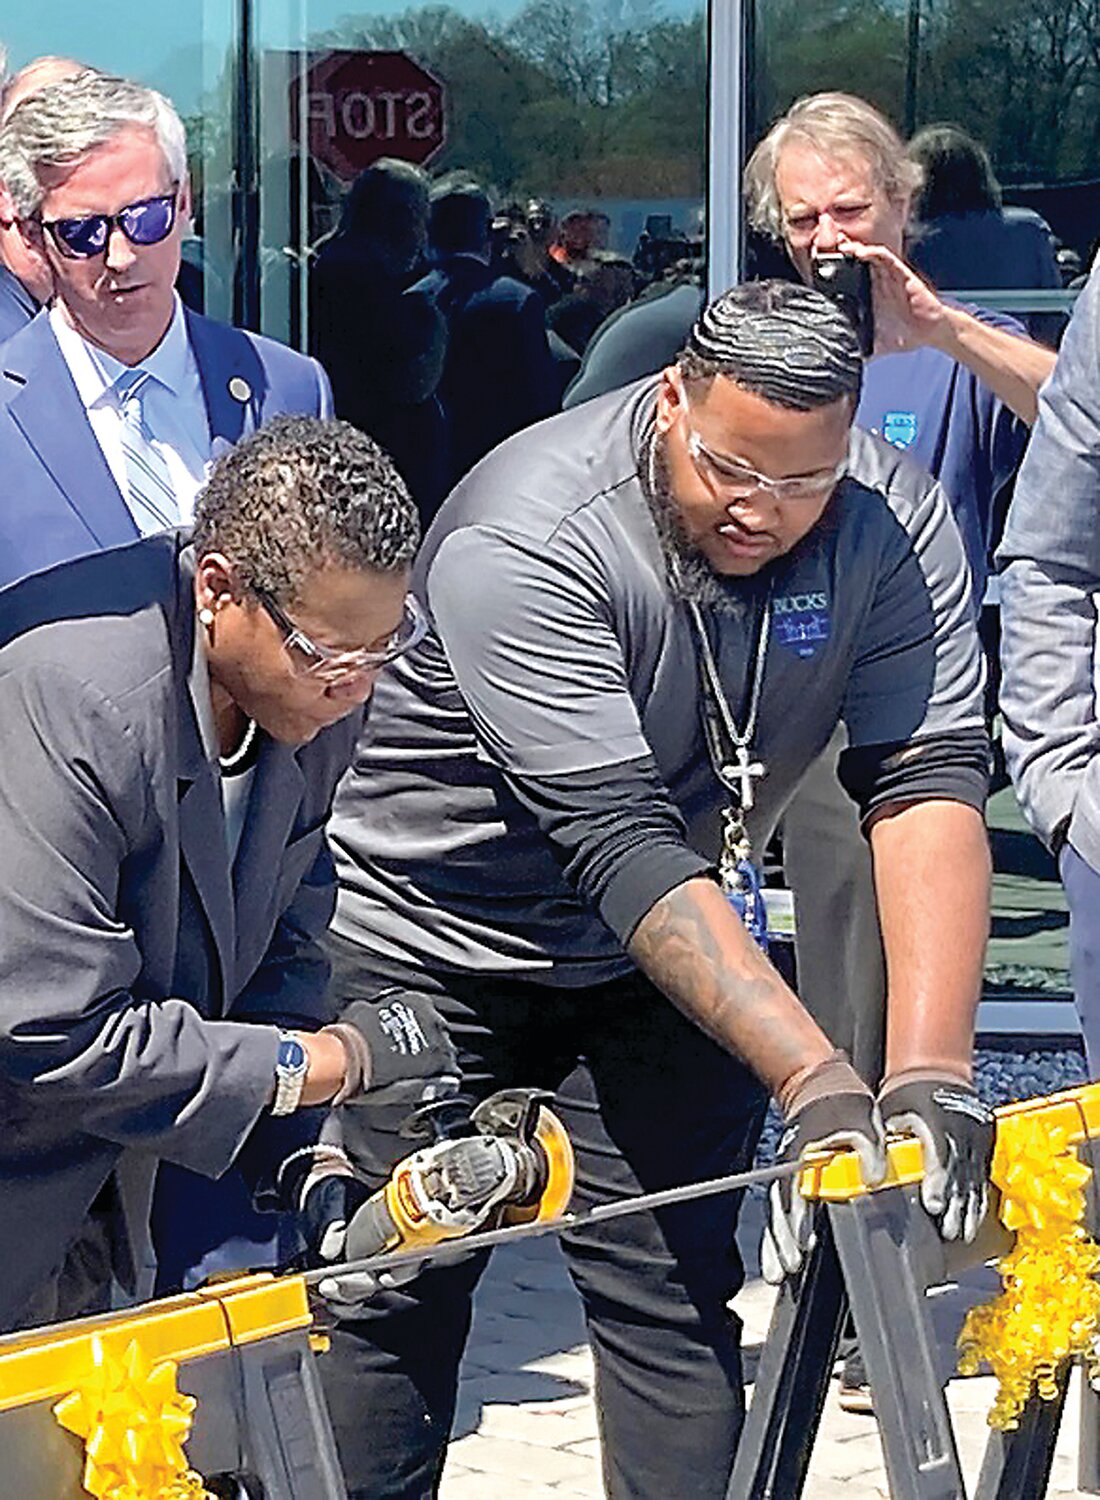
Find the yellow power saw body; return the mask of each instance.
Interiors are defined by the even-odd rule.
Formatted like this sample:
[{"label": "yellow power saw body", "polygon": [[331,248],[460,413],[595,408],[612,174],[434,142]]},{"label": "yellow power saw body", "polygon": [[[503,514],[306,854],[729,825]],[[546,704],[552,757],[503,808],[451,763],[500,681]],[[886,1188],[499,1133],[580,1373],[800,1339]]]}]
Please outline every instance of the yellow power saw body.
[{"label": "yellow power saw body", "polygon": [[386,1185],[356,1212],[348,1226],[344,1252],[349,1261],[392,1250],[424,1248],[486,1228],[555,1219],[566,1210],[574,1185],[574,1156],[568,1134],[539,1091],[514,1089],[497,1092],[472,1109],[461,1133],[445,1135],[400,1161]]}]

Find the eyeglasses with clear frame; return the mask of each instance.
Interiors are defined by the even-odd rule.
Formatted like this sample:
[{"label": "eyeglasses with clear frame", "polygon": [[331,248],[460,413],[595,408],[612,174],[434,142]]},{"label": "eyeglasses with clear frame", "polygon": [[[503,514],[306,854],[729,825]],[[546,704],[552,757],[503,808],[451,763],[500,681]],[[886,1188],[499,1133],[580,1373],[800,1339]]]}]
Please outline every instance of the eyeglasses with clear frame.
[{"label": "eyeglasses with clear frame", "polygon": [[115,229],[120,229],[130,243],[141,248],[160,243],[168,237],[174,226],[177,214],[180,184],[176,181],[169,192],[127,205],[113,215],[98,214],[37,221],[49,234],[60,253],[68,259],[91,259],[104,253]]},{"label": "eyeglasses with clear frame", "polygon": [[809,501],[818,499],[837,485],[847,471],[847,457],[834,467],[803,475],[773,478],[715,453],[706,445],[690,421],[686,391],[682,390],[682,415],[687,434],[687,449],[696,471],[716,494],[728,497],[731,502],[744,500],[761,490],[777,501]]},{"label": "eyeglasses with clear frame", "polygon": [[282,635],[284,648],[297,675],[321,682],[328,686],[344,682],[369,671],[381,669],[409,651],[423,639],[428,629],[428,621],[412,594],[405,597],[401,622],[382,648],[338,651],[314,641],[299,627],[266,590],[253,586],[251,590]]}]

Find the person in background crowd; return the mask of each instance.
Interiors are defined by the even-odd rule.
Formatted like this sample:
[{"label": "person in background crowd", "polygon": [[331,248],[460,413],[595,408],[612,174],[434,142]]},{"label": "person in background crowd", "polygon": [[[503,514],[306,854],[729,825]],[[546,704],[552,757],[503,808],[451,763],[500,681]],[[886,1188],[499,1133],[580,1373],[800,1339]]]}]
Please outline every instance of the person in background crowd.
[{"label": "person in background crowd", "polygon": [[14,204],[20,241],[50,267],[55,301],[5,344],[0,374],[0,470],[6,479],[0,513],[0,583],[73,556],[186,522],[213,456],[279,412],[329,415],[332,397],[321,366],[273,341],[225,327],[184,309],[173,289],[180,263],[181,222],[189,207],[185,138],[179,116],[163,96],[136,83],[88,70],[41,88],[24,100],[0,130],[0,175]]},{"label": "person in background crowd", "polygon": [[1028,823],[1057,857],[1070,911],[1070,969],[1091,1078],[1100,1077],[1100,802],[1097,795],[1100,737],[1096,697],[1097,593],[1100,588],[1100,258],[1074,308],[1053,375],[1040,396],[1039,418],[1020,472],[1001,547],[1002,665],[1001,703],[1007,764]]},{"label": "person in background crowd", "polygon": [[634,291],[635,279],[633,267],[626,258],[607,251],[596,251],[577,273],[575,289],[558,300],[547,314],[548,326],[561,336],[581,356],[594,334],[607,317],[630,301]]},{"label": "person in background crowd", "polygon": [[544,304],[540,295],[512,277],[494,274],[491,265],[491,212],[489,199],[482,187],[465,178],[443,178],[431,188],[429,238],[434,268],[412,286],[409,296],[425,300],[441,314],[447,329],[446,361],[439,391],[447,421],[450,484],[456,483],[481,458],[507,436],[557,409],[560,385],[547,341]]},{"label": "person in background crowd", "polygon": [[578,272],[596,250],[605,250],[609,247],[610,231],[610,218],[604,213],[594,209],[575,209],[564,215],[560,222],[556,239],[549,245],[549,254],[558,263],[574,273]]},{"label": "person in background crowd", "polygon": [[525,207],[518,203],[509,204],[493,220],[495,270],[526,283],[541,294],[547,311],[574,288],[574,275],[549,253],[557,231],[557,221],[549,205],[533,198]]},{"label": "person in background crowd", "polygon": [[[824,1137],[857,1145],[871,1181],[882,1166],[875,1100],[754,944],[753,860],[800,777],[844,717],[852,737],[845,770],[870,838],[890,953],[889,1070],[877,1097],[886,1121],[918,1130],[926,1147],[925,1203],[947,1237],[972,1234],[982,1216],[992,1123],[969,1087],[973,1028],[988,919],[988,851],[982,821],[988,742],[982,719],[980,653],[963,549],[942,490],[883,441],[850,429],[863,373],[856,337],[841,311],[810,288],[772,281],[735,288],[702,313],[679,360],[653,379],[549,420],[503,443],[448,497],[414,569],[414,590],[433,623],[427,638],[378,688],[367,733],[338,795],[331,829],[341,888],[331,940],[335,995],[369,1001],[397,990],[431,999],[452,1032],[469,1092],[533,1083],[554,1091],[577,1156],[577,1206],[704,1179],[751,1163],[765,1100],[751,1067],[785,1107],[791,1158]],[[575,1233],[565,1244],[592,1330],[607,1493],[614,1500],[723,1500],[744,1405],[737,1323],[727,1306],[742,1277],[734,1240],[737,1200],[725,1195]],[[336,1327],[323,1375],[352,1500],[424,1500],[438,1485],[480,1255],[433,1268]],[[777,1280],[800,1266],[807,1222],[796,1193],[774,1192],[764,1266]],[[382,1178],[409,1147],[383,1112],[356,1112]],[[800,601],[843,588],[847,606],[830,632],[799,638]]]},{"label": "person in background crowd", "polygon": [[427,175],[411,163],[383,158],[360,174],[347,194],[338,230],[321,245],[310,272],[312,348],[331,378],[336,413],[376,438],[395,461],[412,492],[423,520],[429,519],[443,499],[447,484],[445,419],[438,393],[446,355],[446,322],[430,298],[404,296],[407,287],[427,270],[429,187]]},{"label": "person in background crowd", "polygon": [[[985,148],[959,128],[949,124],[932,124],[919,130],[910,140],[907,153],[922,168],[923,180],[913,204],[913,227],[907,244],[912,265],[938,289],[1062,289],[1051,228],[1038,214],[1028,208],[1003,207],[1001,190]],[[1031,312],[1024,319],[1032,335],[1054,344],[1066,325],[1061,313]]]},{"label": "person in background crowd", "polygon": [[673,361],[706,297],[699,280],[687,277],[679,281],[655,284],[639,298],[609,317],[593,335],[585,351],[580,370],[566,392],[562,406],[568,409],[650,374]]},{"label": "person in background crowd", "polygon": [[[414,642],[421,626],[405,592],[418,531],[414,508],[401,480],[374,442],[344,424],[283,417],[220,459],[198,502],[194,534],[167,533],[44,571],[0,593],[0,1148],[1,1330],[104,1309],[114,1277],[136,1296],[150,1295],[148,1221],[151,1176],[164,1160],[214,1178],[237,1159],[250,1188],[323,1230],[344,1216],[351,1184],[339,1155],[316,1145],[325,1101],[350,1099],[402,1071],[375,1015],[329,1032],[322,938],[336,893],[323,825],[380,667]],[[312,1195],[324,1178],[326,1213],[314,1215]]]},{"label": "person in background crowd", "polygon": [[[53,295],[53,278],[48,259],[43,252],[20,232],[17,212],[10,194],[0,177],[0,344],[22,328]],[[29,63],[6,80],[0,90],[0,128],[4,125],[19,104],[37,89],[84,71],[83,65],[73,60],[46,55]],[[3,61],[0,57],[0,79],[3,75]]]},{"label": "person in background crowd", "polygon": [[496,274],[508,276],[529,286],[542,297],[547,320],[547,339],[556,374],[557,407],[565,390],[578,372],[580,360],[576,350],[551,326],[551,313],[557,303],[574,289],[577,278],[548,253],[558,224],[547,204],[532,199],[526,209],[518,203],[509,204],[494,217],[492,224],[492,267]]}]

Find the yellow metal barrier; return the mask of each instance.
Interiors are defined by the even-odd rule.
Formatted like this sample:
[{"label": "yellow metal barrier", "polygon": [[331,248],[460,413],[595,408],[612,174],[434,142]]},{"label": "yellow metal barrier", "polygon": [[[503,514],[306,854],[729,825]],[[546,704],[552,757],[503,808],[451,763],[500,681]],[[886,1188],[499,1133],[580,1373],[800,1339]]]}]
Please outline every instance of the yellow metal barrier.
[{"label": "yellow metal barrier", "polygon": [[41,1328],[0,1339],[0,1496],[7,1500],[84,1500],[88,1496],[142,1495],[142,1500],[205,1494],[200,1476],[259,1487],[266,1500],[345,1500],[345,1491],[310,1345],[311,1314],[302,1277],[242,1276],[124,1312]]}]

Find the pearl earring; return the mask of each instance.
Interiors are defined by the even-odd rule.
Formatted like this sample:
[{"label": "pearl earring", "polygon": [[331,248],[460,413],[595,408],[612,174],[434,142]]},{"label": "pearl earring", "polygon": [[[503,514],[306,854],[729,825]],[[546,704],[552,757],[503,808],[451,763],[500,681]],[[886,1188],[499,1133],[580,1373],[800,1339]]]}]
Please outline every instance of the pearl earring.
[{"label": "pearl earring", "polygon": [[213,610],[207,606],[203,606],[198,613],[198,621],[208,630],[215,624],[215,615]]}]

